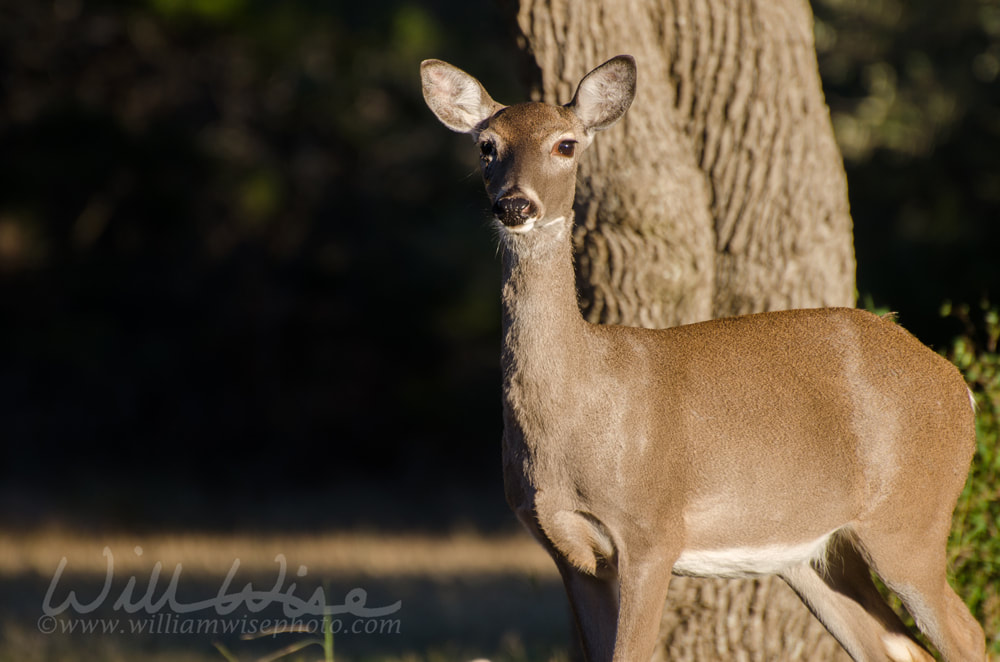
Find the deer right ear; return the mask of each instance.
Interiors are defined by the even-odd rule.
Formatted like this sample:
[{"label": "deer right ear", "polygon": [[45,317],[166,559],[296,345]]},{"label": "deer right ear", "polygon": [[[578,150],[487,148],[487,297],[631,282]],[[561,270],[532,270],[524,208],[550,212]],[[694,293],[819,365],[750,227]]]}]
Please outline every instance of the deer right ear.
[{"label": "deer right ear", "polygon": [[422,90],[426,103],[444,125],[454,131],[462,133],[475,133],[482,123],[503,106],[492,99],[477,79],[463,71],[443,61],[430,59],[421,63]]},{"label": "deer right ear", "polygon": [[636,91],[636,63],[631,55],[619,55],[596,68],[582,79],[572,101],[567,105],[582,121],[588,134],[609,128],[623,116],[630,106]]}]

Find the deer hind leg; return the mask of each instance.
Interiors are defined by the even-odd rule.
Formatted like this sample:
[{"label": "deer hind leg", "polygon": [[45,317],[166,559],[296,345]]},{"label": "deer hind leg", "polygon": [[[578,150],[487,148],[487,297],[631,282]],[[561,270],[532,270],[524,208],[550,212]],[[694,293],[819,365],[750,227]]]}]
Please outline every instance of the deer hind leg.
[{"label": "deer hind leg", "polygon": [[900,619],[884,601],[873,583],[867,564],[846,535],[838,533],[830,540],[825,559],[819,562],[801,564],[782,572],[782,577],[851,656],[855,661],[933,662],[933,658],[910,637]]},{"label": "deer hind leg", "polygon": [[946,576],[946,554],[947,528],[942,526],[932,533],[925,529],[922,535],[865,535],[862,530],[858,532],[860,541],[875,571],[886,585],[898,595],[920,629],[936,648],[946,662],[984,662],[986,658],[983,631],[961,599],[948,584]]}]

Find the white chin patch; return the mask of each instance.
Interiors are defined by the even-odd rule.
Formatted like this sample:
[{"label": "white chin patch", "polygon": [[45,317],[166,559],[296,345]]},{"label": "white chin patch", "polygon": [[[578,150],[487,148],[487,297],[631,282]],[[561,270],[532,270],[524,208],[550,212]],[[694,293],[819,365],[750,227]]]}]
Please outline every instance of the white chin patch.
[{"label": "white chin patch", "polygon": [[537,227],[544,228],[563,222],[565,219],[564,215],[556,218],[547,220],[535,218],[528,219],[526,222],[515,226],[509,226],[501,223],[502,228],[509,232],[517,234],[525,234],[531,231]]},{"label": "white chin patch", "polygon": [[524,234],[529,232],[535,227],[536,221],[534,217],[521,224],[513,226],[503,225],[505,230],[516,234]]}]

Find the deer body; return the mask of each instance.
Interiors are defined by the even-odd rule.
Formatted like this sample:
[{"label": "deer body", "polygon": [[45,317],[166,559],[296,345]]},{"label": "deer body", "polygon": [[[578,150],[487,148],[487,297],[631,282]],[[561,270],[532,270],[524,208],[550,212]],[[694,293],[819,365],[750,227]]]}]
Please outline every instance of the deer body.
[{"label": "deer body", "polygon": [[875,591],[867,570],[871,566],[903,601],[946,660],[984,660],[983,633],[945,579],[945,548],[952,509],[963,486],[975,445],[974,415],[965,383],[956,369],[891,321],[853,309],[816,309],[757,314],[660,330],[594,325],[583,320],[577,304],[570,238],[577,152],[625,113],[634,93],[635,71],[631,58],[619,56],[584,77],[573,101],[564,108],[535,103],[505,107],[494,102],[475,79],[443,62],[427,60],[422,67],[425,99],[446,126],[472,134],[481,145],[484,179],[502,234],[504,477],[508,502],[521,521],[551,554],[562,574],[588,659],[631,662],[651,657],[671,573],[735,578],[776,573],[786,580],[856,660],[930,660]]}]

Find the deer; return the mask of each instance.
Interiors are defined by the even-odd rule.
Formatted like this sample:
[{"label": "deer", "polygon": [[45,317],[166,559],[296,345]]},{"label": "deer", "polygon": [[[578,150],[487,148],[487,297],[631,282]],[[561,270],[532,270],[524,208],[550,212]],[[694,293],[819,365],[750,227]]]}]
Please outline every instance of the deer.
[{"label": "deer", "polygon": [[777,575],[787,583],[855,661],[933,661],[877,591],[872,571],[899,597],[921,631],[946,662],[984,662],[984,632],[947,581],[946,547],[952,516],[975,452],[974,399],[958,370],[891,319],[853,308],[824,308],[766,312],[656,329],[590,323],[581,314],[576,290],[572,238],[578,161],[596,135],[621,120],[635,98],[637,73],[634,57],[620,54],[586,74],[565,106],[534,102],[505,105],[495,102],[475,77],[444,61],[428,59],[420,67],[424,100],[443,125],[474,139],[501,252],[503,469],[505,496],[516,517],[553,558],[565,587],[583,654],[591,662],[642,662],[652,657],[672,575],[737,578]]}]

